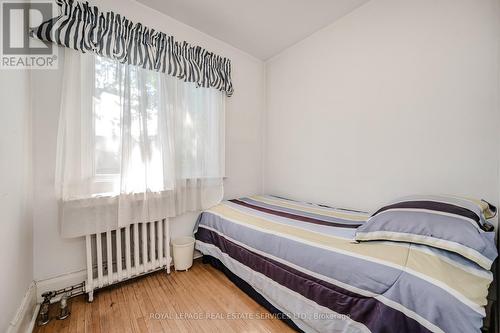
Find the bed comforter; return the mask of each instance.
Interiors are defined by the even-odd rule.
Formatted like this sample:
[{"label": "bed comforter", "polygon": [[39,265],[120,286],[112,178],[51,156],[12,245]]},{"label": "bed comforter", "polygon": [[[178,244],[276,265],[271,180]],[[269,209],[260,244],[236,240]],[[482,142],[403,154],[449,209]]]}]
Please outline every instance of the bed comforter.
[{"label": "bed comforter", "polygon": [[203,212],[198,220],[196,236],[196,248],[204,254],[217,258],[233,273],[245,281],[279,310],[288,315],[299,328],[307,332],[479,332],[485,315],[486,299],[489,285],[492,280],[492,273],[456,254],[420,245],[382,241],[358,243],[353,241],[356,228],[367,220],[368,214],[361,212],[334,208],[294,201],[272,196],[255,196],[224,202]]}]

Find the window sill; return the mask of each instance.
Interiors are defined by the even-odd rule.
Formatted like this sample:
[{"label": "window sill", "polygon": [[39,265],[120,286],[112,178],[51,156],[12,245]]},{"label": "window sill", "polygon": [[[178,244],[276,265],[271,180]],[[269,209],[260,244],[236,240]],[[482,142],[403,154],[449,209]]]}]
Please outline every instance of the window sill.
[{"label": "window sill", "polygon": [[[60,200],[66,203],[79,205],[86,206],[94,206],[103,204],[106,205],[114,203],[120,195],[120,193],[114,192],[103,192],[98,194],[97,194],[86,197],[77,197],[69,198],[65,200]],[[145,194],[154,194],[158,196],[166,195],[170,195],[174,190],[173,188],[155,192],[154,191],[131,193],[125,195],[129,197],[129,200],[134,200],[134,198],[138,201],[142,200],[141,196]],[[229,177],[225,176],[221,180],[225,181],[229,179]],[[203,179],[185,179],[194,181]]]}]

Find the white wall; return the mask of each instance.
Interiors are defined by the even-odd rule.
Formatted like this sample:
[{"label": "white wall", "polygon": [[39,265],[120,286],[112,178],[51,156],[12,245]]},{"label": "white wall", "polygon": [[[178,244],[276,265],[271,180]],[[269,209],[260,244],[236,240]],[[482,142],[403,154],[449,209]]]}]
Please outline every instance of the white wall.
[{"label": "white wall", "polygon": [[[143,22],[150,26],[172,35],[178,39],[202,46],[221,55],[228,57],[232,60],[233,70],[232,74],[235,90],[234,96],[227,100],[226,119],[226,169],[225,194],[226,198],[258,193],[262,191],[262,153],[261,149],[262,123],[262,114],[265,108],[264,87],[265,80],[264,71],[264,63],[226,44],[142,5],[134,1],[112,0],[93,1],[103,9],[111,9],[128,17],[135,21]],[[57,205],[54,194],[55,154],[62,70],[57,71],[36,71],[33,76],[33,87],[34,118],[33,128],[35,193],[34,220],[34,247],[35,259],[34,272],[36,280],[41,280],[64,274],[85,269],[85,260],[84,243],[82,239],[62,239],[59,234],[59,225],[57,213]],[[197,214],[186,214],[173,221],[172,232],[173,236],[191,234]]]},{"label": "white wall", "polygon": [[266,64],[267,105],[266,126],[265,191],[300,199],[369,209],[398,196],[415,193],[449,193],[474,196],[498,202],[499,105],[498,60],[498,0],[493,0],[372,0],[360,8],[273,58]]},{"label": "white wall", "polygon": [[[266,192],[313,201],[370,209],[387,200],[409,193],[451,193],[475,196],[498,202],[499,113],[498,108],[498,27],[495,17],[497,0],[422,0],[416,1],[374,0],[270,60],[266,65],[266,76],[262,62],[226,44],[133,1],[101,0],[95,2],[105,9],[111,9],[182,39],[202,46],[232,59],[235,94],[227,103],[226,198],[260,193],[264,182]],[[33,134],[35,179],[34,188],[34,274],[37,281],[84,269],[84,242],[80,239],[63,239],[59,236],[57,210],[53,187],[61,71],[35,71],[32,82],[34,110]],[[196,214],[187,214],[173,222],[173,236],[191,233]]]},{"label": "white wall", "polygon": [[0,262],[3,266],[0,270],[0,332],[6,332],[10,321],[19,307],[24,296],[33,279],[32,210],[31,136],[31,123],[29,85],[29,71],[17,70],[1,70],[0,75],[0,178],[0,224],[2,228],[0,235]]}]

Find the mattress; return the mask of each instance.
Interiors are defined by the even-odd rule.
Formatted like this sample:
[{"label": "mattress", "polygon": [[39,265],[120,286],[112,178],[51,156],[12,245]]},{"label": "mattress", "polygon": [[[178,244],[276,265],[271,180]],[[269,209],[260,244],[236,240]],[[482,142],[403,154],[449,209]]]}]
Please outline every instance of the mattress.
[{"label": "mattress", "polygon": [[196,248],[204,254],[216,258],[231,272],[247,283],[277,309],[288,316],[302,331],[311,332],[479,332],[484,318],[487,293],[493,274],[457,254],[421,245],[381,241],[357,243],[353,240],[356,229],[370,217],[365,212],[328,207],[271,196],[255,196],[224,202],[203,212],[198,219],[196,234]]}]

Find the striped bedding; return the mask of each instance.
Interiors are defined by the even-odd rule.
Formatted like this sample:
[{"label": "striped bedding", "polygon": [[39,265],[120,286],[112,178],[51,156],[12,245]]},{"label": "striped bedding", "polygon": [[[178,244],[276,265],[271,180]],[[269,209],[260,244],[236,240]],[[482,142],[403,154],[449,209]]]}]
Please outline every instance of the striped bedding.
[{"label": "striped bedding", "polygon": [[382,241],[357,243],[353,241],[356,228],[368,219],[368,214],[349,210],[337,209],[270,196],[255,196],[224,202],[202,213],[198,221],[196,236],[196,248],[204,254],[217,258],[233,273],[245,281],[279,310],[288,315],[299,328],[306,332],[479,332],[482,325],[488,287],[492,280],[492,273],[456,254],[422,245]]}]

